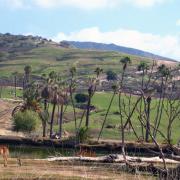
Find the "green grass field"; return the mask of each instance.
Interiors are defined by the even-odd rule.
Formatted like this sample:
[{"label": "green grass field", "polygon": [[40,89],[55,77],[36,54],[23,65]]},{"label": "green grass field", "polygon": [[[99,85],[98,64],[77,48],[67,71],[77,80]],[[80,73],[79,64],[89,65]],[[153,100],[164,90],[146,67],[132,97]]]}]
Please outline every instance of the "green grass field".
[{"label": "green grass field", "polygon": [[[112,94],[110,93],[96,93],[94,97],[93,98],[92,104],[95,105],[98,110],[98,112],[92,112],[90,118],[90,126],[91,134],[93,138],[97,138],[105,116],[108,107]],[[120,125],[120,118],[118,113],[117,115],[118,109],[118,95],[117,95],[114,100],[108,116],[105,127],[106,127],[106,125],[116,125],[116,126]],[[121,135],[120,136],[121,131],[117,128],[110,129],[104,128],[102,135],[102,138],[107,139],[120,139]],[[179,141],[180,135],[179,133],[180,123],[178,119],[177,118],[173,125],[172,135],[173,143],[177,143]],[[138,136],[141,136],[141,125],[137,117],[137,111],[131,118],[133,126],[137,132]],[[168,120],[166,115],[163,111],[162,118],[160,125],[160,129],[166,136]],[[157,99],[153,99],[151,107],[152,107],[151,115],[150,117],[152,125],[153,123],[157,112],[156,108],[157,104]],[[74,132],[74,123],[72,120],[71,122],[64,124],[64,129],[71,132]],[[126,134],[126,140],[135,140],[136,138],[133,132],[127,130],[125,134]],[[163,139],[160,134],[157,135],[158,139],[162,142]],[[124,95],[124,98],[127,105],[125,109],[129,109],[127,100]],[[131,100],[135,102],[137,97],[133,97]],[[85,124],[85,118],[82,123]],[[126,118],[124,118],[124,123],[126,120]]]},{"label": "green grass field", "polygon": [[[107,93],[97,92],[93,98],[92,101],[92,105],[96,106],[97,111],[95,112],[91,112],[90,117],[90,131],[93,138],[97,138],[104,119],[112,94],[111,92]],[[118,104],[118,95],[116,95],[112,104],[105,126],[103,130],[102,137],[104,139],[116,139],[114,140],[120,139],[121,135],[120,129],[117,127],[120,126],[120,117],[118,113],[117,113],[119,109]],[[71,105],[72,104],[69,104],[66,110],[64,115],[65,119],[65,123],[63,125],[63,129],[69,132],[74,133],[75,129],[74,128],[73,113],[73,109]],[[177,143],[179,140],[180,136],[179,131],[180,126],[180,122],[177,118],[173,125],[172,135],[173,143]],[[140,136],[142,131],[141,125],[137,117],[137,112],[135,112],[131,119],[133,125],[139,137]],[[14,88],[12,87],[7,87],[2,89],[1,97],[4,98],[14,98]],[[160,129],[166,136],[168,121],[168,119],[164,111],[162,114],[162,119],[160,125]],[[153,124],[157,111],[156,108],[158,99],[153,98],[151,106],[152,109],[150,117],[151,123]],[[136,138],[133,132],[127,129],[125,133],[126,135],[126,140],[135,140]],[[55,126],[54,130],[57,131],[59,126],[57,125],[58,121],[58,107],[56,107]],[[83,110],[77,109],[76,107],[78,125],[79,124]],[[126,105],[126,109],[127,111],[129,107],[127,97],[123,96]],[[17,96],[22,97],[22,90],[18,89],[17,90]],[[106,128],[107,125],[116,126],[116,128],[109,128],[111,129]],[[136,102],[137,98],[138,97],[132,97],[132,102]],[[164,139],[158,134],[157,138],[161,141]],[[52,106],[50,103],[49,109],[50,115],[52,110]],[[82,122],[82,126],[85,125],[85,117]],[[124,122],[126,121],[126,117],[124,115]],[[42,107],[43,109],[43,105],[42,103]]]},{"label": "green grass field", "polygon": [[[9,99],[14,98],[15,98],[15,91],[14,87],[9,87],[1,86],[0,89],[0,98],[11,98]],[[22,96],[22,90],[19,88],[16,89],[16,93],[17,99],[18,97],[21,98]]]}]

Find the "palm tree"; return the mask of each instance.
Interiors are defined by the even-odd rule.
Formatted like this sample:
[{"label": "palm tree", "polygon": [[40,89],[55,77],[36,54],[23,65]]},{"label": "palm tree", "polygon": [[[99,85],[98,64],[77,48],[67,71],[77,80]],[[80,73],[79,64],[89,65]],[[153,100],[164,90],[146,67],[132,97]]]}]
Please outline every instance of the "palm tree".
[{"label": "palm tree", "polygon": [[[41,96],[44,100],[44,113],[47,114],[48,113],[47,108],[47,102],[50,96],[50,94],[47,86],[42,90],[41,95]],[[43,137],[47,136],[46,135],[46,122],[47,124],[46,119],[42,118],[43,133]]]},{"label": "palm tree", "polygon": [[98,78],[99,76],[103,71],[103,69],[98,67],[97,67],[94,72],[96,73],[96,77]]},{"label": "palm tree", "polygon": [[76,72],[76,67],[71,67],[70,70],[69,70],[72,78],[75,76]]},{"label": "palm tree", "polygon": [[91,99],[93,95],[93,90],[94,92],[93,87],[93,85],[91,84],[88,89],[88,100],[86,110],[87,108],[86,117],[86,124],[85,124],[88,129],[89,126],[89,119],[90,113]]},{"label": "palm tree", "polygon": [[49,78],[53,81],[56,82],[57,77],[57,73],[55,71],[51,71],[49,74]]},{"label": "palm tree", "polygon": [[52,102],[53,106],[51,115],[50,128],[50,139],[52,137],[53,131],[53,127],[54,121],[55,111],[58,100],[57,87],[54,87],[52,91]]},{"label": "palm tree", "polygon": [[124,127],[123,122],[122,107],[122,96],[121,98],[123,86],[124,78],[127,67],[127,65],[131,63],[131,59],[129,57],[125,57],[121,59],[120,62],[123,66],[122,72],[122,76],[120,82],[119,96],[118,102],[119,104],[119,110],[121,125],[121,133],[122,149],[122,153],[125,161],[126,163],[125,147],[125,140]]},{"label": "palm tree", "polygon": [[141,88],[144,89],[144,77],[147,72],[149,68],[148,64],[146,63],[148,62],[142,61],[141,61],[137,68],[138,71],[142,71],[142,77]]},{"label": "palm tree", "polygon": [[131,60],[130,57],[125,57],[120,60],[120,61],[123,65],[123,71],[125,71],[127,67],[128,64],[131,64]]},{"label": "palm tree", "polygon": [[63,90],[59,93],[58,104],[59,102],[61,109],[60,107],[59,120],[59,137],[62,138],[62,127],[63,121],[64,107],[65,102],[66,104],[67,98],[67,91],[65,89],[61,89]]},{"label": "palm tree", "polygon": [[127,65],[130,64],[131,64],[131,60],[130,57],[125,57],[121,59],[120,62],[123,66],[123,67],[122,71],[123,69],[122,73],[122,77],[120,83],[121,89],[123,85],[124,75],[127,68]]},{"label": "palm tree", "polygon": [[96,79],[92,79],[90,80],[90,84],[88,90],[88,100],[86,110],[87,108],[86,117],[86,126],[88,129],[89,125],[89,120],[90,112],[91,100],[94,94],[95,94],[97,83],[99,76],[103,71],[103,69],[102,69],[98,67],[99,68],[96,68],[94,72],[96,73]]},{"label": "palm tree", "polygon": [[17,78],[18,72],[16,71],[11,74],[14,76],[14,93],[15,99],[17,96],[17,90],[16,92],[17,86]]},{"label": "palm tree", "polygon": [[150,125],[150,111],[151,101],[151,97],[149,97],[151,96],[147,97],[146,101],[147,105],[146,112],[146,120],[147,118],[146,123],[146,132],[145,141],[148,142],[149,140]]},{"label": "palm tree", "polygon": [[28,65],[24,67],[25,79],[25,87],[30,81],[30,75],[32,70],[31,66]]},{"label": "palm tree", "polygon": [[72,104],[74,116],[75,126],[75,131],[77,131],[77,126],[76,111],[75,106],[73,98],[73,92],[75,89],[75,84],[74,77],[76,73],[76,67],[71,67],[69,71],[70,71],[71,79],[70,78],[70,83],[69,87],[70,97]]},{"label": "palm tree", "polygon": [[164,77],[167,78],[170,76],[170,70],[167,66],[166,68],[166,65],[163,64],[158,67],[158,72],[161,76],[163,79]]}]

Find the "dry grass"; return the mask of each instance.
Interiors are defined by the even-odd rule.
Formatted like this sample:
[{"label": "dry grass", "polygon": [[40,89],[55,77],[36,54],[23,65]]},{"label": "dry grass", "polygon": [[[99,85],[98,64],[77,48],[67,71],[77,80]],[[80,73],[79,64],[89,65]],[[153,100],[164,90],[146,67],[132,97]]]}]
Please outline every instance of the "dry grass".
[{"label": "dry grass", "polygon": [[18,166],[17,160],[13,158],[12,160],[12,157],[9,161],[8,167],[3,167],[2,160],[0,160],[0,179],[36,179],[34,178],[41,179],[91,179],[95,180],[96,179],[123,180],[123,179],[130,180],[142,180],[149,179],[149,180],[153,179],[153,177],[147,176],[147,177],[139,175],[133,175],[122,172],[109,167],[105,167],[99,166],[96,164],[87,165],[77,164],[68,163],[49,162],[41,160],[33,160],[27,159],[22,160],[22,166]]}]

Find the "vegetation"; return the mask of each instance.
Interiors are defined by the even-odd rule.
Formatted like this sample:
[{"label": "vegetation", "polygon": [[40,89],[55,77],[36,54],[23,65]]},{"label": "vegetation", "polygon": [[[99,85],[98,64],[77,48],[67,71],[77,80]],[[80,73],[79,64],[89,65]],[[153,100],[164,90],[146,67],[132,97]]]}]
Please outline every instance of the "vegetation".
[{"label": "vegetation", "polygon": [[111,70],[107,71],[106,75],[108,76],[106,77],[108,81],[113,80],[117,80],[117,74]]},{"label": "vegetation", "polygon": [[[179,77],[179,66],[168,67],[164,64],[159,65],[153,61],[146,59],[113,52],[105,52],[89,51],[88,53],[84,50],[56,47],[47,45],[26,51],[19,55],[16,55],[14,61],[8,62],[8,59],[3,67],[0,61],[0,66],[7,69],[18,62],[20,70],[20,79],[16,73],[12,73],[14,98],[17,96],[17,87],[23,87],[23,102],[14,108],[12,113],[14,122],[14,127],[16,131],[25,131],[30,132],[36,130],[37,124],[41,124],[39,129],[43,137],[49,136],[49,139],[58,139],[62,140],[65,136],[72,139],[76,145],[83,142],[92,137],[98,140],[105,139],[115,139],[121,142],[121,149],[125,165],[130,167],[131,165],[127,158],[125,146],[127,140],[144,143],[152,143],[156,146],[157,152],[156,152],[163,161],[163,172],[168,173],[165,158],[167,156],[162,149],[161,143],[166,143],[172,153],[171,159],[178,158],[176,155],[180,155],[173,149],[180,139],[179,135],[180,119],[180,81],[175,77]],[[83,103],[83,106],[76,106],[75,99],[77,103]],[[23,64],[30,60],[27,58],[31,58],[31,64]],[[71,64],[70,70],[65,68]],[[51,64],[48,63],[51,59]]]},{"label": "vegetation", "polygon": [[40,119],[38,114],[30,110],[25,110],[27,111],[21,112],[16,113],[13,117],[14,126],[14,130],[17,131],[28,132],[28,133],[36,130],[38,126]]},{"label": "vegetation", "polygon": [[88,98],[89,97],[85,94],[79,93],[75,95],[75,99],[77,103],[83,103],[87,102]]}]

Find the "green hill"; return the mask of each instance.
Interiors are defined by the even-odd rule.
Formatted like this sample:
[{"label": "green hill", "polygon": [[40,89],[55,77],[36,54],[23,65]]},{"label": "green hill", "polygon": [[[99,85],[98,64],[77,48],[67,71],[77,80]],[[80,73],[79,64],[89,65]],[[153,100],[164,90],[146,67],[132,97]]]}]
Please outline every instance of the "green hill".
[{"label": "green hill", "polygon": [[0,77],[9,77],[13,72],[17,71],[21,74],[25,65],[31,65],[33,70],[33,74],[40,76],[45,73],[48,73],[53,70],[59,72],[64,73],[72,66],[76,66],[78,70],[78,75],[90,75],[94,71],[95,67],[100,66],[104,69],[104,71],[111,69],[117,72],[119,72],[121,68],[120,67],[119,61],[122,57],[126,56],[130,56],[132,60],[132,68],[140,61],[147,61],[152,62],[152,59],[148,58],[115,52],[106,51],[88,50],[78,49],[74,48],[63,43],[59,44],[43,38],[42,37],[24,36],[20,35],[0,34]]}]

